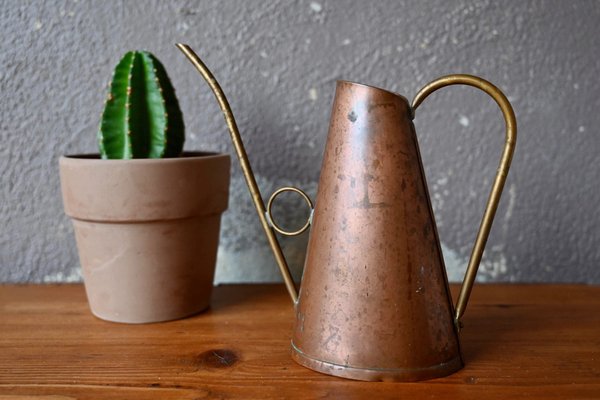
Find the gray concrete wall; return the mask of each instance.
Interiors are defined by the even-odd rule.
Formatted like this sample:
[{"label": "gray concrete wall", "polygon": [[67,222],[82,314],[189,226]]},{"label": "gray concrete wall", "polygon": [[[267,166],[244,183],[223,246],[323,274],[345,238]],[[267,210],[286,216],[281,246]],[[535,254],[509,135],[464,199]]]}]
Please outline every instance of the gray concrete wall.
[{"label": "gray concrete wall", "polygon": [[[187,125],[186,149],[232,150],[222,116],[209,90],[173,44],[178,41],[191,43],[218,77],[231,103],[265,196],[281,185],[295,184],[315,193],[336,79],[346,79],[382,87],[412,97],[421,86],[440,75],[458,72],[476,74],[491,80],[505,91],[517,111],[520,133],[515,159],[484,258],[480,279],[490,281],[600,282],[600,190],[600,73],[600,2],[596,1],[304,1],[58,1],[3,1],[0,10],[0,179],[0,282],[74,281],[80,278],[72,227],[62,211],[56,162],[60,154],[96,151],[95,136],[107,84],[117,60],[129,49],[149,49],[163,61],[176,87]],[[419,110],[416,125],[450,278],[460,280],[499,157],[504,127],[499,109],[485,95],[470,88],[447,88],[430,98]],[[236,161],[234,161],[230,209],[224,217],[216,282],[279,280],[276,268],[261,232]],[[299,274],[306,238],[285,240],[285,247]],[[288,207],[291,220],[299,221],[303,212]]]}]

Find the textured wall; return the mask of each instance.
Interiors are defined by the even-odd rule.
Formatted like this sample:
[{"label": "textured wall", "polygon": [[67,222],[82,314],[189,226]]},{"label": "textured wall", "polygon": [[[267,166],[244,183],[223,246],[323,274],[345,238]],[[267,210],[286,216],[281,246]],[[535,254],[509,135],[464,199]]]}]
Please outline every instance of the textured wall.
[{"label": "textured wall", "polygon": [[[421,86],[440,75],[457,72],[479,74],[505,90],[517,113],[520,135],[513,165],[480,272],[480,279],[504,281],[567,281],[600,283],[600,190],[600,97],[600,3],[596,1],[528,1],[524,2],[462,1],[232,1],[206,2],[184,1],[3,1],[0,10],[0,144],[1,191],[0,196],[0,282],[79,280],[78,263],[71,226],[62,211],[57,170],[58,155],[96,151],[95,135],[107,83],[114,65],[127,49],[149,49],[163,61],[177,89],[188,127],[186,149],[232,150],[222,116],[207,87],[172,43],[183,41],[192,45],[216,74],[230,100],[265,197],[280,185],[295,184],[315,194],[336,78],[379,86],[412,97]],[[436,93],[419,110],[416,125],[450,277],[455,280],[461,276],[500,154],[504,129],[500,111],[487,96],[470,88],[452,88]],[[279,280],[237,165],[234,160],[230,208],[223,221],[217,281]],[[299,271],[306,238],[285,240],[285,248]],[[302,211],[287,207],[293,221],[302,218]]]}]

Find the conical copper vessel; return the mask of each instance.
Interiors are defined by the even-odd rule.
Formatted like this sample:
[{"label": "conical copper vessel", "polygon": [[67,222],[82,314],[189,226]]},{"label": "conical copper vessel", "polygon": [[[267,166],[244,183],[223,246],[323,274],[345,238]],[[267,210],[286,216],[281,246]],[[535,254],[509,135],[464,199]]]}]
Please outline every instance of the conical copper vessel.
[{"label": "conical copper vessel", "polygon": [[[210,85],[224,112],[237,153],[261,222],[296,307],[296,319],[292,342],[292,358],[300,364],[323,373],[359,380],[413,381],[445,376],[463,367],[459,341],[460,318],[464,312],[511,161],[516,139],[516,121],[509,102],[499,89],[483,79],[467,75],[450,75],[434,81],[420,91],[411,104],[402,96],[379,88],[345,81],[337,83],[315,208],[305,226],[292,233],[278,227],[271,214],[271,204],[280,193],[290,190],[301,194],[312,208],[312,201],[298,188],[286,187],[276,191],[264,206],[231,111],[222,90],[210,72],[188,46],[178,45]],[[415,110],[426,97],[440,87],[463,83],[487,92],[502,109],[506,122],[506,140],[497,175],[493,185],[456,307],[452,303],[438,236],[413,123]],[[301,288],[297,293],[275,234],[294,235],[301,233],[312,224]]]},{"label": "conical copper vessel", "polygon": [[406,99],[388,91],[340,80],[337,85],[327,143],[323,161],[301,289],[296,310],[296,323],[292,343],[293,358],[301,364],[319,371],[350,378],[374,380],[425,379],[449,374],[462,366],[445,271],[411,117],[411,109]]}]

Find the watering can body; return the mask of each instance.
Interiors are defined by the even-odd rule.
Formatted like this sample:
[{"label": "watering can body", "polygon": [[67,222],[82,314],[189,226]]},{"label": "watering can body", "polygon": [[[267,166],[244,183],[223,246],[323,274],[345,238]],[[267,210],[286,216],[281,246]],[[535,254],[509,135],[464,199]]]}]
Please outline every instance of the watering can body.
[{"label": "watering can body", "polygon": [[[296,317],[291,346],[293,359],[302,365],[322,373],[354,379],[376,381],[415,381],[445,376],[463,367],[459,340],[460,320],[466,306],[511,162],[516,139],[516,123],[512,107],[500,90],[485,80],[468,75],[452,75],[440,78],[425,86],[411,103],[398,94],[374,87],[338,80],[315,206],[308,221],[300,230],[290,232],[283,229],[272,219],[271,206],[280,193],[290,190],[301,194],[312,209],[312,201],[298,188],[284,187],[273,194],[265,207],[228,102],[212,73],[187,45],[178,45],[212,89],[224,113],[238,157],[261,223],[295,306]],[[506,122],[506,139],[500,162],[468,266],[456,307],[452,303],[441,248],[413,123],[416,109],[427,96],[440,88],[455,84],[464,84],[478,88],[489,94],[501,108]],[[297,292],[275,233],[293,236],[301,233],[312,224],[301,287]]]},{"label": "watering can body", "polygon": [[292,342],[292,357],[302,365],[327,373],[350,378],[374,380],[414,380],[446,375],[460,368],[462,364],[447,280],[408,102],[402,97],[384,90],[340,80],[337,85],[322,167],[302,283],[296,309],[296,321]]}]

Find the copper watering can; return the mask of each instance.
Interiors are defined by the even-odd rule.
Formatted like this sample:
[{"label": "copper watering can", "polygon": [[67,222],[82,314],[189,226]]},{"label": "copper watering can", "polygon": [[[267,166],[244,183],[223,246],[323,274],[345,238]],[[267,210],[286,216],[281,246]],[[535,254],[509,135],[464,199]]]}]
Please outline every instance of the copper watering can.
[{"label": "copper watering can", "polygon": [[[468,75],[450,75],[435,80],[419,91],[411,104],[400,95],[370,86],[338,80],[321,172],[316,203],[309,219],[302,228],[294,232],[285,231],[273,220],[271,212],[273,201],[281,192],[290,191],[298,192],[312,208],[312,202],[304,192],[294,187],[284,187],[274,193],[265,207],[228,102],[215,78],[194,52],[186,45],[178,44],[212,89],[224,113],[234,146],[259,217],[295,307],[296,319],[292,342],[292,357],[298,364],[323,373],[358,380],[414,381],[446,376],[463,367],[459,341],[460,320],[466,307],[510,165],[516,141],[516,119],[510,103],[499,89],[483,79]],[[491,96],[501,108],[506,122],[506,139],[500,163],[479,230],[456,306],[452,304],[445,268],[413,123],[415,111],[425,98],[439,88],[460,83],[478,88]],[[306,230],[312,224],[300,292],[296,288],[275,234],[296,235]]]}]

